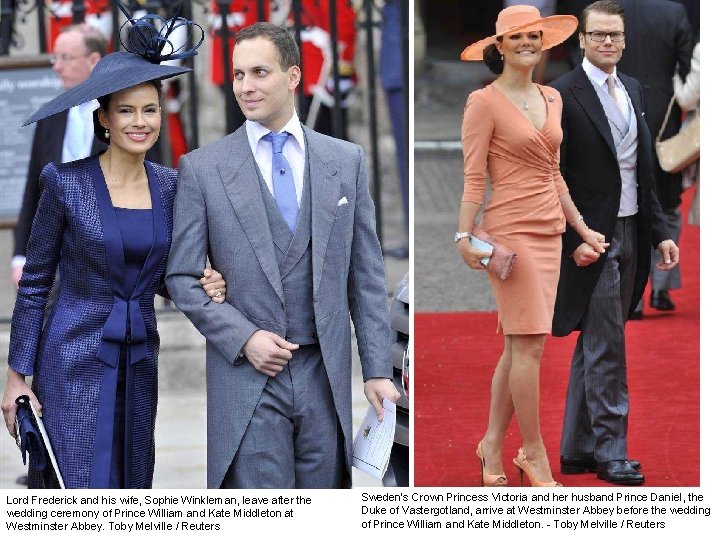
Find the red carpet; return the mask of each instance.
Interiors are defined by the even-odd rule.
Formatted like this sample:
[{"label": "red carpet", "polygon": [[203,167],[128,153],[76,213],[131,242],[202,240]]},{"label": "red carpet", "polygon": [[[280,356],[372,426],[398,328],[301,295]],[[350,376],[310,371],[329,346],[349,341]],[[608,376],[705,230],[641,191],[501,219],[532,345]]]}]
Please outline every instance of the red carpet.
[{"label": "red carpet", "polygon": [[[646,295],[645,319],[627,324],[628,378],[630,401],[629,434],[629,457],[642,461],[647,486],[699,486],[699,415],[700,411],[699,380],[699,227],[687,225],[685,217],[680,241],[683,287],[671,293],[678,309],[670,314],[651,309]],[[497,361],[502,351],[502,338],[495,333],[497,317],[494,312],[460,313],[415,313],[414,405],[415,409],[415,486],[480,486],[480,477],[475,448],[485,429],[488,414],[490,381]],[[559,443],[570,360],[577,333],[564,338],[548,338],[541,368],[541,427],[555,479],[567,486],[609,486],[593,474],[563,475],[559,473]],[[511,461],[521,443],[517,424],[514,418],[505,440],[504,465],[511,486],[519,486],[519,477]],[[684,194],[683,209],[685,214],[695,190]]]}]

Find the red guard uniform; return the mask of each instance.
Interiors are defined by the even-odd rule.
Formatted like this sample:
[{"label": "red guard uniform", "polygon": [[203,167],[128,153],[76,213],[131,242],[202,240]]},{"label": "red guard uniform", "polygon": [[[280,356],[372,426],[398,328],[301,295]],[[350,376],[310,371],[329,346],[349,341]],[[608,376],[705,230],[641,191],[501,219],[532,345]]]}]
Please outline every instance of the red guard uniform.
[{"label": "red guard uniform", "polygon": [[[56,39],[62,28],[73,23],[72,0],[53,0],[49,6],[50,12],[48,30],[48,36],[49,50],[52,51]],[[111,13],[110,0],[85,0],[85,21],[94,26],[99,27],[96,23],[98,16],[109,17]],[[101,28],[104,34],[108,35],[104,28]]]},{"label": "red guard uniform", "polygon": [[[219,7],[216,0],[212,0],[212,15],[209,19],[209,31],[212,43],[211,54],[211,68],[210,72],[212,84],[223,85],[225,78],[222,51],[223,46],[222,31],[222,24]],[[258,0],[232,0],[229,7],[228,24],[229,35],[226,40],[229,53],[231,56],[235,40],[235,34],[242,28],[258,22]],[[265,0],[265,21],[269,17],[271,10],[270,0]],[[232,62],[230,57],[230,80],[232,80]]]},{"label": "red guard uniform", "polygon": [[[302,4],[301,23],[302,27],[301,38],[301,48],[303,67],[303,92],[308,95],[312,94],[312,89],[318,82],[324,60],[322,42],[330,43],[330,11],[329,0],[303,0]],[[354,64],[356,33],[355,22],[355,12],[349,0],[337,0],[336,5],[337,21],[338,55],[340,66],[339,72],[342,77],[354,77]],[[325,50],[328,62],[332,61],[331,51]],[[293,14],[291,10],[289,17],[289,25],[293,25]],[[329,79],[332,80],[332,72],[329,72]]]}]

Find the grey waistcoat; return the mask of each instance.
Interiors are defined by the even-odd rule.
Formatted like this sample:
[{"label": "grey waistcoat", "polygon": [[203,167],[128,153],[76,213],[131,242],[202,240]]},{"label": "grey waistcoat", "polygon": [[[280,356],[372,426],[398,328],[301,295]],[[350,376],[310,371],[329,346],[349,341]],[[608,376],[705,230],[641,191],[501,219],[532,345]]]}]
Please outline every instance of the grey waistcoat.
[{"label": "grey waistcoat", "polygon": [[311,246],[311,199],[308,160],[306,156],[305,174],[299,214],[294,235],[289,228],[258,169],[258,177],[271,231],[285,299],[285,311],[287,319],[287,332],[285,338],[290,342],[302,345],[318,343],[313,307],[313,286]]},{"label": "grey waistcoat", "polygon": [[615,92],[625,92],[629,113],[629,122],[622,113],[618,105],[607,93],[603,88],[595,87],[603,107],[610,126],[615,146],[620,172],[622,185],[620,205],[618,213],[619,218],[636,214],[638,210],[637,199],[637,160],[638,136],[637,121],[631,101],[625,90],[618,85]]}]

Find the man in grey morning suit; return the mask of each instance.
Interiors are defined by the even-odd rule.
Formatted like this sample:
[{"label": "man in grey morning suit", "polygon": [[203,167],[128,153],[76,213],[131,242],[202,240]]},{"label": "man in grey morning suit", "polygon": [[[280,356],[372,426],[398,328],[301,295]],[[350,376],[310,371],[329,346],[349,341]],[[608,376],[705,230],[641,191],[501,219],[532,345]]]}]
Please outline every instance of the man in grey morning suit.
[{"label": "man in grey morning suit", "polygon": [[657,247],[662,261],[657,268],[667,271],[679,262],[679,250],[668,234],[663,213],[656,197],[652,175],[651,137],[644,118],[643,97],[639,82],[615,71],[625,45],[623,9],[611,0],[602,0],[589,5],[580,17],[579,40],[585,56],[582,65],[553,82],[563,99],[561,162],[561,171],[575,203],[589,226],[604,235],[611,247],[599,255],[569,228],[563,236],[563,252],[553,324],[553,335],[564,336],[575,330],[580,330],[572,362],[567,392],[561,444],[561,471],[566,474],[596,471],[599,478],[615,484],[636,485],[645,482],[638,463],[627,459],[628,400],[624,324],[644,290],[648,276],[652,247]]},{"label": "man in grey morning suit", "polygon": [[[369,194],[362,150],[357,145],[324,136],[301,125],[294,110],[294,93],[300,81],[299,50],[289,33],[269,23],[257,23],[238,32],[233,53],[234,93],[248,121],[231,135],[184,156],[180,161],[173,236],[166,281],[175,302],[207,339],[208,442],[208,488],[316,488],[349,487],[351,482],[351,344],[350,313],[353,319],[367,397],[381,419],[383,397],[395,402],[399,396],[393,385],[386,286],[379,242],[374,227],[374,207]],[[205,267],[206,255],[227,281],[227,301],[223,305],[210,302],[194,276]]]}]

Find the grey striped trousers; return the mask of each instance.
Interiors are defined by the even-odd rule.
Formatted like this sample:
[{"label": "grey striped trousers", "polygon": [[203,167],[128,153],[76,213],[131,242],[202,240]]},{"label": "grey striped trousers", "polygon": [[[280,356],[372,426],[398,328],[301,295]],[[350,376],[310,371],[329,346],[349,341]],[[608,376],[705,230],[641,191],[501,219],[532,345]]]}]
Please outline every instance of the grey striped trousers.
[{"label": "grey striped trousers", "polygon": [[626,371],[625,324],[630,305],[637,264],[637,231],[636,218],[632,216],[617,219],[614,235],[602,271],[582,320],[580,331],[573,356],[567,391],[561,443],[561,456],[566,457],[582,457],[594,455],[597,461],[622,460],[627,459],[628,394]]}]

